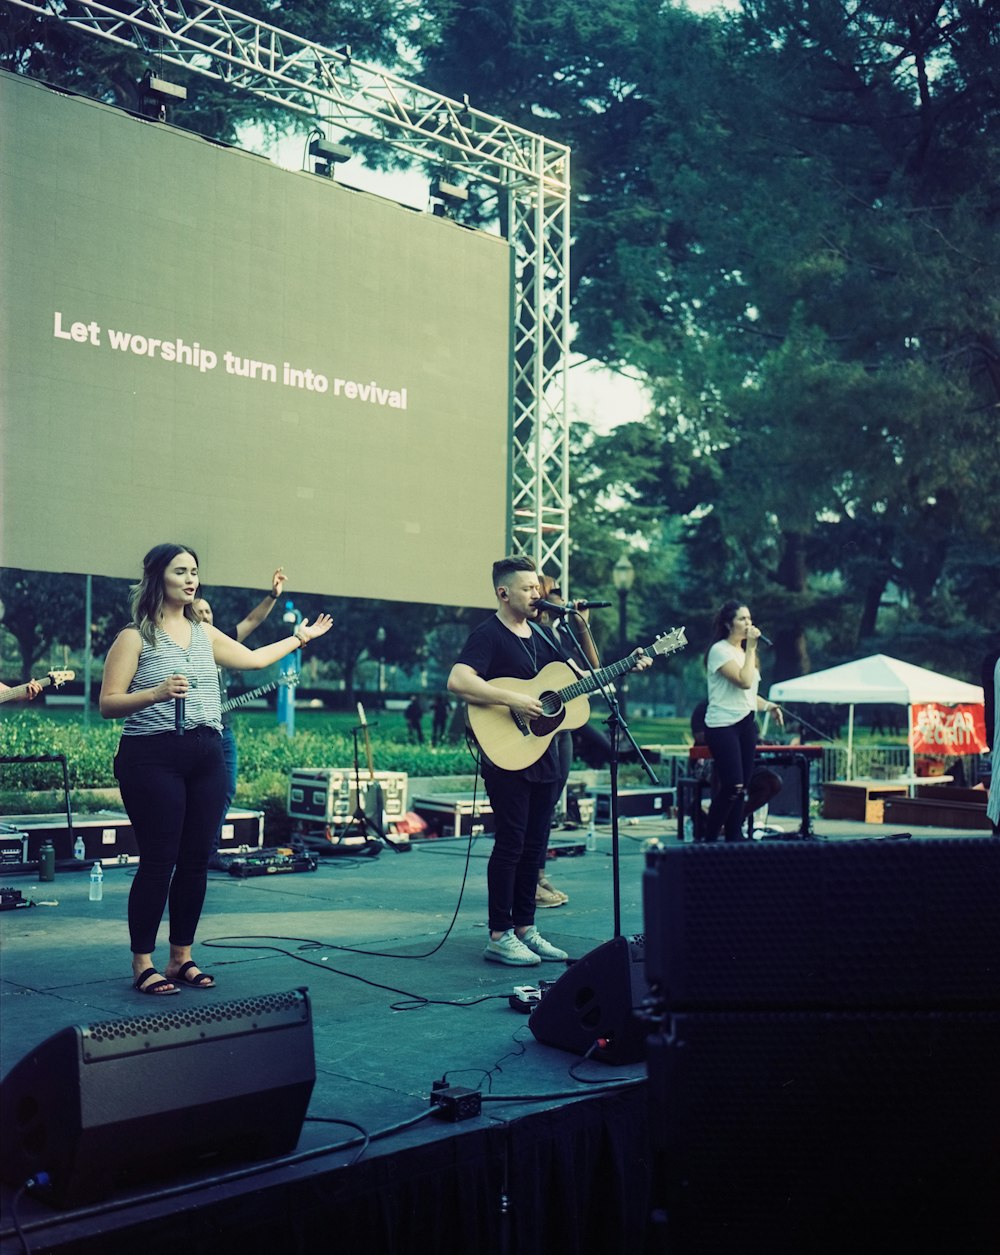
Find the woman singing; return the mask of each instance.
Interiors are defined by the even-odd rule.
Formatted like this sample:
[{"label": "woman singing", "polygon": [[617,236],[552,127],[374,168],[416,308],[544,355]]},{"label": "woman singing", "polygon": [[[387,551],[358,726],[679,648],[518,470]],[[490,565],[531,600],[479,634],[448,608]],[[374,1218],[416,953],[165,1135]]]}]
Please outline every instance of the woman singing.
[{"label": "woman singing", "polygon": [[[188,545],[165,543],[152,548],[143,560],[143,577],[131,592],[132,624],[121,631],[106,657],[100,701],[103,718],[125,718],[114,770],[139,848],[139,863],[130,893],[128,912],[134,987],[140,993],[157,996],[178,993],[181,984],[198,989],[213,988],[215,981],[193,962],[191,950],[206,891],[208,865],[227,789],[221,737],[221,711],[217,667],[255,670],[271,665],[329,630],[333,622],[325,613],[311,626],[304,620],[292,636],[252,651],[196,617],[193,607],[199,589],[198,558]],[[169,899],[170,957],[163,976],[152,963],[157,932]]]},{"label": "woman singing", "polygon": [[704,840],[715,841],[724,828],[726,841],[742,839],[742,820],[747,787],[752,775],[757,734],[756,717],[757,710],[773,713],[779,725],[784,725],[781,708],[759,696],[760,670],[757,646],[761,633],[753,624],[749,608],[732,599],[720,608],[713,626],[713,641],[706,655],[708,705],[705,716],[705,738],[713,759],[719,786],[705,821]]}]

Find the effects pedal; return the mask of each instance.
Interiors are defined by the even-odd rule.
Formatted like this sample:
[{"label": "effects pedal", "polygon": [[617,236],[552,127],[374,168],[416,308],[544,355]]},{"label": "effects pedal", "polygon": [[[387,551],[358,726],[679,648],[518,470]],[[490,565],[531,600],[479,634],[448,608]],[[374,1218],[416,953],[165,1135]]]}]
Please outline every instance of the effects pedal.
[{"label": "effects pedal", "polygon": [[542,994],[539,988],[532,986],[516,986],[513,991],[508,997],[508,1002],[511,1008],[528,1015],[534,1006],[541,1002]]}]

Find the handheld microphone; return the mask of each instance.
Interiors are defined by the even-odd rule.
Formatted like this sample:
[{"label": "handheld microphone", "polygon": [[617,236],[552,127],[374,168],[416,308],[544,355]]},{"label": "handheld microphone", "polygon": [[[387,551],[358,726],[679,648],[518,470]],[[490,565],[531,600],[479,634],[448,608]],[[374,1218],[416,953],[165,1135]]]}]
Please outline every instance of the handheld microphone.
[{"label": "handheld microphone", "polygon": [[577,602],[577,608],[583,610],[605,608],[611,607],[613,603],[609,601],[599,600],[592,600],[582,599]]},{"label": "handheld microphone", "polygon": [[773,643],[762,631],[757,639],[765,645],[771,647]]}]

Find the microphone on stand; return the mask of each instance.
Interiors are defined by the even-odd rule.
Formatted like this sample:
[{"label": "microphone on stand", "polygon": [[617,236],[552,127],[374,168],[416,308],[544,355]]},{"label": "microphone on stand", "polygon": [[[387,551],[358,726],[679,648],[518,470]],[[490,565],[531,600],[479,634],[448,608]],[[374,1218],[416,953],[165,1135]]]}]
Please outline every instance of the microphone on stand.
[{"label": "microphone on stand", "polygon": [[573,606],[561,605],[542,599],[534,602],[534,607],[555,615],[564,616],[575,612]]},{"label": "microphone on stand", "polygon": [[604,601],[580,599],[574,604],[559,605],[541,598],[534,606],[550,613],[563,616],[585,610],[611,607],[612,602]]}]

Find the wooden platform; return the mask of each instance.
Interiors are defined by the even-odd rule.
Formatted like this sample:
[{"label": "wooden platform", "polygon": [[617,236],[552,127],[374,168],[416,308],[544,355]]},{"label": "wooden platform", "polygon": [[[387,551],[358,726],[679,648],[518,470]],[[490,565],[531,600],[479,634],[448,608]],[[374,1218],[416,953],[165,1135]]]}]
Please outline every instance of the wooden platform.
[{"label": "wooden platform", "polygon": [[885,801],[884,822],[896,825],[914,825],[938,828],[990,831],[991,825],[986,813],[988,798],[987,791],[943,786],[917,786],[915,798],[890,798]]}]

